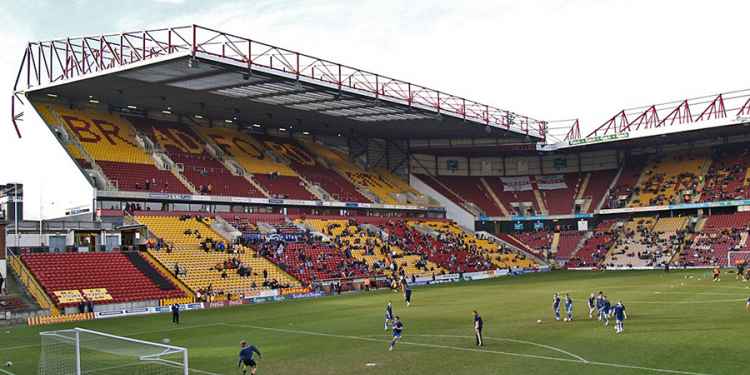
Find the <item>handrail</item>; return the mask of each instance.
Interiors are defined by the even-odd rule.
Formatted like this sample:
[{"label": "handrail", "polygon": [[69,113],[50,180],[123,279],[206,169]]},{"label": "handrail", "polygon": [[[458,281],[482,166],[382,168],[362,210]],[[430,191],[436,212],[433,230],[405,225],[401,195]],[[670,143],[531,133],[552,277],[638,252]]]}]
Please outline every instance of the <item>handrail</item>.
[{"label": "handrail", "polygon": [[26,267],[20,258],[20,256],[10,256],[8,258],[11,268],[16,274],[19,279],[26,288],[29,293],[43,309],[48,309],[53,317],[60,314],[60,312],[51,299],[40,285],[34,276]]}]

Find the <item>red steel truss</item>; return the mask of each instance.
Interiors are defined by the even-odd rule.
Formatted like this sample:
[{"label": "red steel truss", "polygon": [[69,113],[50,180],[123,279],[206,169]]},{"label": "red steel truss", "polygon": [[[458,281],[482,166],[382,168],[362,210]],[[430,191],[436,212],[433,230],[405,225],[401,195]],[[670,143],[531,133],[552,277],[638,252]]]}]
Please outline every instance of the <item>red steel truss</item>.
[{"label": "red steel truss", "polygon": [[196,25],[124,33],[61,39],[28,43],[15,82],[12,110],[14,126],[22,116],[17,107],[22,103],[17,93],[27,90],[109,71],[117,68],[139,63],[147,63],[158,58],[180,55],[211,58],[298,79],[369,96],[490,126],[504,129],[544,139],[546,127],[545,122],[436,90],[307,55],[227,33]]},{"label": "red steel truss", "polygon": [[[733,115],[737,117],[750,115],[750,90],[740,90],[721,94],[714,96],[707,96],[679,101],[629,109],[620,111],[590,133],[586,137],[598,136],[646,129],[690,124],[704,121],[727,118]],[[704,108],[697,116],[692,113],[692,108]],[[571,128],[570,135],[576,134],[572,127],[579,128],[577,120]]]}]

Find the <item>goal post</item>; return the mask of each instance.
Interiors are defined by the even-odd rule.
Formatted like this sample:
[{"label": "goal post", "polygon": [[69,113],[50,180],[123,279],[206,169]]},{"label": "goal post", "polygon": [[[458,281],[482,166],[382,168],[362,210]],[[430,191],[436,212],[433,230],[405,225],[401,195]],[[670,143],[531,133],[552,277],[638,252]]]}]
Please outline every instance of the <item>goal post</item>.
[{"label": "goal post", "polygon": [[77,375],[102,373],[118,375],[189,375],[188,358],[188,350],[185,348],[114,335],[80,328],[40,332],[41,346],[38,375]]},{"label": "goal post", "polygon": [[727,254],[727,266],[732,267],[736,266],[738,262],[743,262],[750,265],[750,251],[729,251]]}]

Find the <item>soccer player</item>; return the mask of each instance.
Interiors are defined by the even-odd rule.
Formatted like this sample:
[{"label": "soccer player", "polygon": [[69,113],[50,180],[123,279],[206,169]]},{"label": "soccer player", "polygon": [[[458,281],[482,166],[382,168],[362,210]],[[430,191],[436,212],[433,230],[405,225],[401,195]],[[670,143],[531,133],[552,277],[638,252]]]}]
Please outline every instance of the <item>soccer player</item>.
[{"label": "soccer player", "polygon": [[600,291],[596,297],[596,306],[597,316],[598,320],[602,321],[602,312],[604,299],[603,292]]},{"label": "soccer player", "polygon": [[609,322],[610,313],[611,305],[609,301],[606,296],[603,296],[602,301],[602,308],[600,312],[600,320],[601,320],[605,322],[604,326],[608,326]]},{"label": "soccer player", "polygon": [[171,306],[172,318],[172,322],[175,324],[179,324],[180,312],[180,308],[178,304],[176,303],[175,303]]},{"label": "soccer player", "polygon": [[392,321],[394,316],[393,315],[392,302],[388,301],[385,312],[385,319],[384,330],[388,331],[388,324]]},{"label": "soccer player", "polygon": [[748,297],[746,304],[746,311],[750,312],[750,297]]},{"label": "soccer player", "polygon": [[555,293],[553,297],[553,304],[552,306],[555,318],[555,320],[559,321],[560,319],[560,305],[561,301],[560,297],[558,293]]},{"label": "soccer player", "polygon": [[394,322],[393,320],[392,329],[392,334],[393,338],[390,343],[388,350],[392,351],[396,343],[400,340],[402,332],[404,328],[403,324],[400,320],[400,316],[396,316]]},{"label": "soccer player", "polygon": [[406,282],[405,280],[403,284],[404,292],[404,298],[407,305],[407,307],[409,307],[411,303],[411,301],[412,291]]},{"label": "soccer player", "polygon": [[736,279],[740,281],[745,281],[743,280],[744,274],[744,272],[746,264],[744,260],[740,260],[742,261],[738,261],[736,265],[737,269],[737,272]]},{"label": "soccer player", "polygon": [[256,373],[256,369],[257,365],[253,358],[253,354],[257,353],[259,358],[262,358],[262,356],[258,349],[253,345],[248,346],[247,342],[243,340],[240,344],[241,348],[239,354],[239,358],[238,367],[240,367],[243,375],[247,375],[247,369],[250,368],[250,373],[253,375]]},{"label": "soccer player", "polygon": [[625,311],[625,307],[622,302],[623,301],[618,301],[614,308],[614,314],[616,322],[615,329],[616,333],[622,333],[624,330],[624,320],[627,319],[627,315]]},{"label": "soccer player", "polygon": [[720,280],[720,273],[721,275],[720,267],[718,266],[716,266],[713,271],[713,281],[715,282],[719,282]]},{"label": "soccer player", "polygon": [[589,318],[592,319],[593,319],[593,314],[595,310],[596,312],[596,298],[594,293],[591,293],[590,297],[588,298]]},{"label": "soccer player", "polygon": [[573,320],[573,303],[572,298],[568,295],[570,294],[566,293],[565,301],[566,319],[569,322]]},{"label": "soccer player", "polygon": [[476,345],[479,346],[483,346],[483,339],[482,334],[483,324],[483,320],[479,314],[476,310],[473,311],[474,319],[474,328],[476,341]]}]

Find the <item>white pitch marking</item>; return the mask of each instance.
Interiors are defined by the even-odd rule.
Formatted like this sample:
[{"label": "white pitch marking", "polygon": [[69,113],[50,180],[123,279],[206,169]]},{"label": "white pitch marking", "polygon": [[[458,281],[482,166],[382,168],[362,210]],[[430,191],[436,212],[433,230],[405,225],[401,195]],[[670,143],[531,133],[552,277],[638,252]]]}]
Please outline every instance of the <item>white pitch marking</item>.
[{"label": "white pitch marking", "polygon": [[[601,362],[589,361],[584,362],[577,359],[544,356],[540,355],[517,353],[462,347],[433,344],[419,343],[404,341],[400,341],[398,345],[407,345],[461,351],[488,353],[518,357],[550,360],[562,362],[608,367],[623,368],[641,370],[660,373],[664,373],[686,375],[711,375],[711,374],[669,369],[653,368],[631,365]],[[358,336],[340,335],[309,331],[283,329],[250,325],[223,323],[227,326],[232,327],[248,328],[295,334],[316,336],[338,338],[374,342],[389,342],[389,340],[384,340]]]},{"label": "white pitch marking", "polygon": [[[533,342],[529,341],[506,338],[502,338],[492,337],[486,336],[485,339],[491,340],[512,342],[517,343],[530,345],[539,347],[555,351],[569,356],[579,360],[579,361],[586,363],[590,362],[582,357],[559,348],[552,346]],[[440,335],[418,334],[410,334],[410,336],[437,337],[443,337],[466,338],[475,338],[472,336],[450,335]]]},{"label": "white pitch marking", "polygon": [[0,368],[0,373],[2,373],[8,375],[15,375],[15,374],[6,370]]}]

